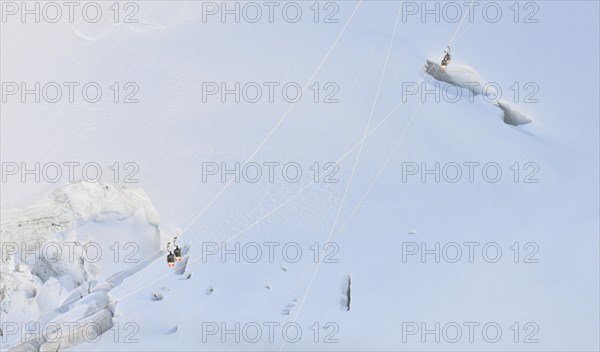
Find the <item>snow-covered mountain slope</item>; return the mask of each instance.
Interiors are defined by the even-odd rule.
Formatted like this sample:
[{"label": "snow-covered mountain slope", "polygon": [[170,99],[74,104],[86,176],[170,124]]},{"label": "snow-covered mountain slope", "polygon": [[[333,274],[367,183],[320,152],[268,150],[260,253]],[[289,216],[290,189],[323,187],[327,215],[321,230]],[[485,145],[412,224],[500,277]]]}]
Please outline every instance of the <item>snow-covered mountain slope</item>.
[{"label": "snow-covered mountain slope", "polygon": [[[114,23],[109,3],[102,3],[104,16],[100,22],[1,23],[2,82],[79,83],[72,103],[63,87],[63,98],[55,103],[10,94],[2,105],[0,157],[3,163],[1,242],[74,243],[75,261],[23,266],[14,258],[3,264],[2,284],[12,303],[2,317],[2,349],[97,351],[298,350],[598,350],[599,119],[598,66],[580,64],[599,62],[597,2],[542,2],[531,5],[499,3],[504,13],[498,22],[485,21],[479,6],[472,21],[438,21],[397,11],[414,2],[356,2],[320,3],[317,24],[313,2],[298,2],[304,13],[297,23],[280,17],[281,2],[271,23],[264,6],[261,22],[222,20],[219,14],[207,16],[211,2],[139,2],[138,23]],[[430,76],[421,68],[428,58],[437,57],[451,40],[453,60],[445,73],[493,84],[498,97],[472,96],[450,77]],[[23,168],[32,169],[36,163],[63,165],[61,183],[21,176]],[[166,243],[178,234],[184,257],[172,268],[165,265]],[[95,81],[104,93],[97,103],[83,100],[80,87]],[[54,339],[40,329],[73,322],[78,330]],[[81,182],[84,166],[95,163],[102,172],[101,183]],[[104,254],[93,263],[83,246],[97,242]],[[223,172],[255,162],[239,180]],[[237,81],[246,95],[220,94],[223,87],[234,90]],[[71,184],[65,163],[79,163]],[[256,86],[261,87],[261,100],[254,102]],[[303,98],[289,102],[299,87]],[[123,103],[126,97],[138,99],[138,103]],[[258,164],[263,176],[254,180]],[[134,8],[121,8],[123,16]]]},{"label": "snow-covered mountain slope", "polygon": [[[0,297],[6,340],[2,343],[20,350],[56,350],[58,346],[65,348],[85,341],[85,324],[96,324],[103,333],[112,327],[112,310],[108,292],[125,278],[143,268],[149,261],[134,259],[138,255],[158,257],[162,246],[158,214],[142,189],[118,189],[108,184],[99,183],[77,182],[58,187],[44,198],[20,209],[2,210],[2,240]],[[67,328],[71,322],[78,322],[70,334],[66,334],[61,338],[53,338],[46,332],[56,330],[56,323]],[[10,333],[16,322],[28,323],[24,327],[35,333],[31,336]],[[133,267],[121,271],[122,262],[137,264]],[[119,252],[121,243],[130,249],[129,253]]]}]

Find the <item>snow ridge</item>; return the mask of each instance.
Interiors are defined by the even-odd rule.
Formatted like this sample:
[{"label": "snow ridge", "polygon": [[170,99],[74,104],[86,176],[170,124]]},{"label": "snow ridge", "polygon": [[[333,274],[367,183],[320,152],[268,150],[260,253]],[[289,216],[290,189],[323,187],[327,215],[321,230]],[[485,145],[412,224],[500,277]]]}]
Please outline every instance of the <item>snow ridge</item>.
[{"label": "snow ridge", "polygon": [[[469,90],[474,95],[498,96],[496,90],[489,85],[485,91],[483,89],[486,83],[474,69],[465,65],[455,65],[449,66],[444,69],[437,63],[428,59],[424,67],[425,72],[438,81],[444,82],[457,87]],[[493,104],[502,110],[502,120],[507,124],[517,126],[530,123],[531,119],[515,109],[504,100],[496,99]]]}]

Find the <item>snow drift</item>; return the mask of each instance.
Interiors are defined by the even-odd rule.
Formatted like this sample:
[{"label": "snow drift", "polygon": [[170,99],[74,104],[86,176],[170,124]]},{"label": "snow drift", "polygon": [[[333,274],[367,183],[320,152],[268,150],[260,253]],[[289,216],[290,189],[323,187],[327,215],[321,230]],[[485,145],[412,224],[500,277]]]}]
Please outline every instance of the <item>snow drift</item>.
[{"label": "snow drift", "polygon": [[532,120],[509,105],[506,101],[502,100],[497,100],[496,105],[502,110],[503,114],[502,117],[504,122],[507,124],[514,125],[516,126],[530,123]]},{"label": "snow drift", "polygon": [[[449,66],[444,69],[437,63],[428,59],[424,67],[425,72],[435,79],[463,89],[467,89],[474,95],[484,95],[493,97],[497,96],[497,91],[491,86],[486,87],[486,83],[474,69],[465,65],[453,65]],[[507,124],[516,126],[530,123],[532,120],[511,106],[504,100],[498,99],[493,103],[503,111],[502,120]]]},{"label": "snow drift", "polygon": [[[464,65],[453,65],[449,66],[444,69],[437,63],[427,59],[427,62],[424,68],[427,73],[435,79],[455,86],[469,90],[474,95],[480,95],[484,94],[483,89],[485,82],[475,70],[468,66]],[[489,90],[485,93],[495,93],[495,91]]]}]

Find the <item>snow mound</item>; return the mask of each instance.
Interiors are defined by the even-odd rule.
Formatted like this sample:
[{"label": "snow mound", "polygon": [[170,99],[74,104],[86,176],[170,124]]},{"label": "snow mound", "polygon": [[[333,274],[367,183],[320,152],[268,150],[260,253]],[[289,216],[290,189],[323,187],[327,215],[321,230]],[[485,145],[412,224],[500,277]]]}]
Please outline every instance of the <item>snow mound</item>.
[{"label": "snow mound", "polygon": [[[493,86],[487,85],[485,80],[471,67],[464,65],[453,65],[449,66],[444,69],[437,63],[428,59],[423,68],[425,72],[433,78],[437,80],[460,88],[469,90],[474,95],[483,95],[495,97],[498,96],[497,91]],[[503,112],[502,116],[504,123],[511,125],[517,126],[530,123],[533,120],[520,112],[503,100],[495,100],[494,105],[498,106]]]},{"label": "snow mound", "polygon": [[[469,90],[474,95],[480,95],[484,94],[483,88],[486,83],[474,69],[465,65],[455,65],[449,66],[444,69],[437,63],[427,59],[424,69],[430,76],[439,81],[443,82],[462,88]],[[496,94],[494,87],[490,87],[484,92],[488,95]]]},{"label": "snow mound", "polygon": [[503,100],[497,100],[496,104],[503,112],[503,121],[507,124],[516,126],[530,123],[532,120],[523,114],[516,110],[505,101]]}]

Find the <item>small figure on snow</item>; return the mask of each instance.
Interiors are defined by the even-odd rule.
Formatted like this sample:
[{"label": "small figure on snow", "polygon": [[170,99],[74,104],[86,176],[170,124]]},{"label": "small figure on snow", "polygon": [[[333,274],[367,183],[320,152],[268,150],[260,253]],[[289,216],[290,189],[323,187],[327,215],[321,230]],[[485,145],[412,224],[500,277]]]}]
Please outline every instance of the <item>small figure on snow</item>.
[{"label": "small figure on snow", "polygon": [[450,46],[447,46],[447,50],[444,50],[444,56],[441,62],[441,65],[442,69],[445,69],[449,64],[451,60],[450,50]]}]

